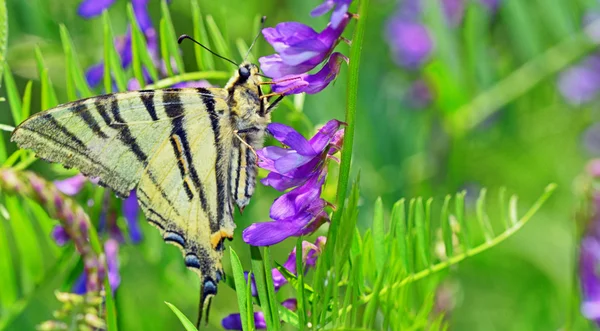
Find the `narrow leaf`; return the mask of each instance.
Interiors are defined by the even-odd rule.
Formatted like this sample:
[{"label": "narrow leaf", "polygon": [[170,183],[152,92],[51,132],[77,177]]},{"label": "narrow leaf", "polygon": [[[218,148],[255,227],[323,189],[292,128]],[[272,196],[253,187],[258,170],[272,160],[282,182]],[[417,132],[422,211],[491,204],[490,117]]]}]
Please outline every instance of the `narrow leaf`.
[{"label": "narrow leaf", "polygon": [[231,58],[231,52],[227,43],[221,32],[214,19],[211,15],[206,15],[206,22],[209,34],[215,46],[215,49],[217,53],[227,58]]},{"label": "narrow leaf", "polygon": [[266,283],[264,266],[262,256],[258,247],[250,246],[252,261],[252,273],[253,271],[257,291],[260,302],[260,306],[264,314],[267,325],[267,329],[271,329],[274,328],[271,311],[270,300],[271,299],[268,295],[267,290],[267,285]]},{"label": "narrow leaf", "polygon": [[48,71],[45,65],[43,60],[43,56],[39,47],[36,47],[35,52],[37,66],[38,72],[40,76],[41,88],[41,106],[42,110],[46,110],[55,106],[58,105],[58,102],[55,90],[49,76]]},{"label": "narrow leaf", "polygon": [[177,316],[184,327],[186,331],[197,331],[197,330],[193,323],[176,307],[170,303],[165,301],[165,303],[175,314]]},{"label": "narrow leaf", "polygon": [[452,257],[454,252],[453,251],[453,236],[454,234],[451,227],[449,214],[448,210],[451,197],[449,194],[445,198],[443,206],[441,211],[440,218],[440,222],[442,229],[442,234],[444,242],[445,252],[446,257]]},{"label": "narrow leaf", "polygon": [[299,330],[303,331],[306,327],[306,322],[307,318],[306,313],[306,305],[304,293],[304,273],[303,256],[302,237],[299,237],[296,244],[296,269],[298,277],[298,283],[296,286],[297,309],[297,313],[299,321]]},{"label": "narrow leaf", "polygon": [[[232,268],[236,290],[237,299],[238,303],[240,316],[242,321],[242,326],[248,326],[247,313],[248,310],[246,302],[247,301],[246,294],[246,280],[244,276],[244,272],[240,261],[238,256],[235,252],[233,248],[230,248],[230,256]],[[247,331],[251,331],[246,327],[242,330]]]},{"label": "narrow leaf", "polygon": [[491,225],[488,216],[485,211],[485,206],[486,190],[485,188],[480,191],[480,195],[477,201],[476,206],[477,218],[480,226],[484,234],[486,241],[491,241],[495,236]]},{"label": "narrow leaf", "polygon": [[66,67],[67,91],[70,99],[73,96],[73,100],[78,98],[75,92],[76,88],[80,93],[80,97],[91,97],[93,94],[88,84],[82,69],[80,65],[70,36],[65,26],[61,23],[60,28],[60,32],[63,49],[65,55]]},{"label": "narrow leaf", "polygon": [[7,63],[6,68],[4,73],[5,87],[10,108],[14,123],[16,125],[20,124],[24,118],[22,116],[22,102],[21,98],[13,76]]},{"label": "narrow leaf", "polygon": [[466,193],[464,191],[456,194],[455,199],[455,215],[459,225],[460,225],[460,230],[461,242],[464,247],[467,250],[471,248],[471,244],[469,235],[469,231],[465,215],[464,208],[465,208],[464,201]]},{"label": "narrow leaf", "polygon": [[395,229],[393,233],[394,235],[394,239],[397,243],[399,254],[400,259],[405,271],[408,271],[408,255],[406,237],[406,227],[405,204],[405,200],[401,199],[395,203],[392,210],[391,221],[392,225]]},{"label": "narrow leaf", "polygon": [[267,293],[269,297],[270,308],[271,308],[272,319],[277,328],[279,328],[279,322],[280,320],[278,307],[280,306],[275,293],[273,277],[272,276],[272,270],[270,250],[269,247],[264,247],[264,256],[263,260],[264,266],[266,283],[267,287]]},{"label": "narrow leaf", "polygon": [[[166,0],[161,1],[161,12],[162,14],[161,23],[164,19],[164,34],[161,32],[161,38],[165,38],[166,43],[168,51],[168,56],[163,58],[164,61],[170,65],[171,58],[174,58],[175,62],[177,66],[177,72],[181,73],[185,73],[184,63],[180,53],[177,41],[178,36],[175,31],[169,10]],[[163,27],[161,24],[161,28]]]},{"label": "narrow leaf", "polygon": [[387,253],[386,254],[385,239],[385,228],[383,212],[383,205],[381,197],[376,200],[374,208],[373,227],[373,238],[375,257],[375,262],[378,272],[382,272],[382,271],[385,266]]},{"label": "narrow leaf", "polygon": [[8,15],[5,0],[0,0],[0,83],[3,76],[2,74],[5,69],[6,55],[7,51],[8,37]]},{"label": "narrow leaf", "polygon": [[[132,59],[134,74],[139,84],[143,87],[150,83],[146,81],[144,77],[144,68],[145,68],[153,81],[158,81],[158,74],[152,59],[148,52],[148,46],[144,35],[141,31],[138,24],[131,4],[128,4],[128,17],[131,22],[132,54]],[[141,67],[143,63],[144,67]]]},{"label": "narrow leaf", "polygon": [[417,250],[423,267],[429,266],[429,263],[427,253],[428,248],[427,245],[425,229],[424,223],[426,222],[425,217],[424,207],[422,198],[420,197],[416,200],[415,215],[415,226],[417,246]]},{"label": "narrow leaf", "polygon": [[[106,321],[107,331],[118,331],[117,314],[116,306],[115,301],[113,294],[113,290],[110,285],[109,277],[105,277],[104,281],[105,291],[105,301],[106,317]],[[107,266],[104,267],[107,268]]]},{"label": "narrow leaf", "polygon": [[[112,83],[111,78],[114,78],[117,87],[119,91],[125,91],[127,88],[127,82],[125,74],[121,65],[121,59],[115,48],[114,41],[114,35],[112,31],[112,27],[108,13],[105,10],[102,15],[104,34],[104,50],[105,60],[104,83],[106,91],[112,91]],[[111,77],[111,72],[113,77]]]},{"label": "narrow leaf", "polygon": [[[198,0],[191,1],[192,6],[193,24],[194,38],[198,41],[203,44],[210,49],[211,48],[210,43],[202,15],[200,11]],[[198,45],[194,44],[194,50],[197,63],[199,70],[215,70],[214,60],[211,54],[203,49]]]},{"label": "narrow leaf", "polygon": [[[27,82],[24,92],[23,96],[21,114],[21,119],[25,119],[29,117],[30,115],[31,109],[32,87],[33,84],[31,80]],[[17,124],[19,123],[14,123]]]}]

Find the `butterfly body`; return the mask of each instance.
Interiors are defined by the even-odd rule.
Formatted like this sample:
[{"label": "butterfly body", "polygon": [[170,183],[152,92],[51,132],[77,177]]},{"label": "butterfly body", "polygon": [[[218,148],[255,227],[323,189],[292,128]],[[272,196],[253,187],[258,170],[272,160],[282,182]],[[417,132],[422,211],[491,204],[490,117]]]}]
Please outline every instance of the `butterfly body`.
[{"label": "butterfly body", "polygon": [[147,90],[110,94],[71,102],[34,115],[16,128],[11,139],[22,148],[32,149],[41,158],[79,169],[85,175],[99,178],[100,183],[112,189],[120,196],[127,197],[135,188],[139,203],[149,222],[158,228],[166,242],[177,245],[182,251],[186,265],[200,276],[203,303],[216,293],[218,283],[224,276],[221,263],[225,238],[232,239],[235,226],[233,218],[235,204],[242,210],[247,204],[254,191],[257,170],[255,149],[262,147],[266,126],[270,121],[269,106],[262,96],[257,66],[243,63],[224,88],[196,88]]}]

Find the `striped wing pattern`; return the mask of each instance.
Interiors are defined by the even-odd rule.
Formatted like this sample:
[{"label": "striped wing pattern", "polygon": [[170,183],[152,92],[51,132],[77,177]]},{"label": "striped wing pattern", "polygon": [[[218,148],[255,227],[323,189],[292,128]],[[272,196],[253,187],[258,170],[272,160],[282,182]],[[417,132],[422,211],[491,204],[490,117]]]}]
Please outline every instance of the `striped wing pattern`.
[{"label": "striped wing pattern", "polygon": [[119,93],[75,101],[35,115],[20,125],[14,132],[12,138],[20,147],[34,150],[39,157],[79,169],[85,175],[99,178],[101,183],[113,189],[121,196],[127,196],[137,186],[138,200],[149,221],[160,229],[164,240],[181,247],[186,265],[198,273],[201,278],[205,294],[216,294],[216,283],[222,278],[221,261],[224,238],[232,238],[234,229],[232,192],[235,186],[233,176],[238,171],[232,168],[232,155],[240,155],[239,146],[236,140],[227,102],[227,92],[222,89],[210,88],[153,90]]}]

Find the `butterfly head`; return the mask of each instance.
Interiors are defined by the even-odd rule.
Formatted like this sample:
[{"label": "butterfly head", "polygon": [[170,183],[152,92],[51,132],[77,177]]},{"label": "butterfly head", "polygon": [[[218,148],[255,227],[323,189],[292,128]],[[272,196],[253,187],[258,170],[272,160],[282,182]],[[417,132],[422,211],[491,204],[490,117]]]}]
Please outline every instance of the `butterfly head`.
[{"label": "butterfly head", "polygon": [[253,63],[243,62],[224,88],[228,91],[231,109],[238,117],[246,122],[248,126],[265,126],[270,120],[270,114],[266,111],[267,105],[266,100],[260,97],[263,95],[261,88],[262,77],[259,73],[259,67]]}]

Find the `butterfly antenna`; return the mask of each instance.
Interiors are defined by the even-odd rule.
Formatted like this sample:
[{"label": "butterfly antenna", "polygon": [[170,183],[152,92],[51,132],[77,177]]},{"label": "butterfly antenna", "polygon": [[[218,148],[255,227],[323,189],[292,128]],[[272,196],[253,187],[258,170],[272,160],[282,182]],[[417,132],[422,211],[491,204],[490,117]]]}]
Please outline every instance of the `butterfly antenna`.
[{"label": "butterfly antenna", "polygon": [[239,67],[239,65],[233,61],[223,56],[218,54],[189,36],[190,35],[182,34],[178,39],[178,44],[181,44],[183,40],[188,39],[200,46],[214,55],[218,57],[231,63],[237,67]]},{"label": "butterfly antenna", "polygon": [[260,24],[261,24],[259,31],[255,37],[248,50],[242,62],[245,62],[249,55],[253,47],[257,41],[261,33],[264,28],[264,25],[266,20],[266,16],[262,16]]}]

